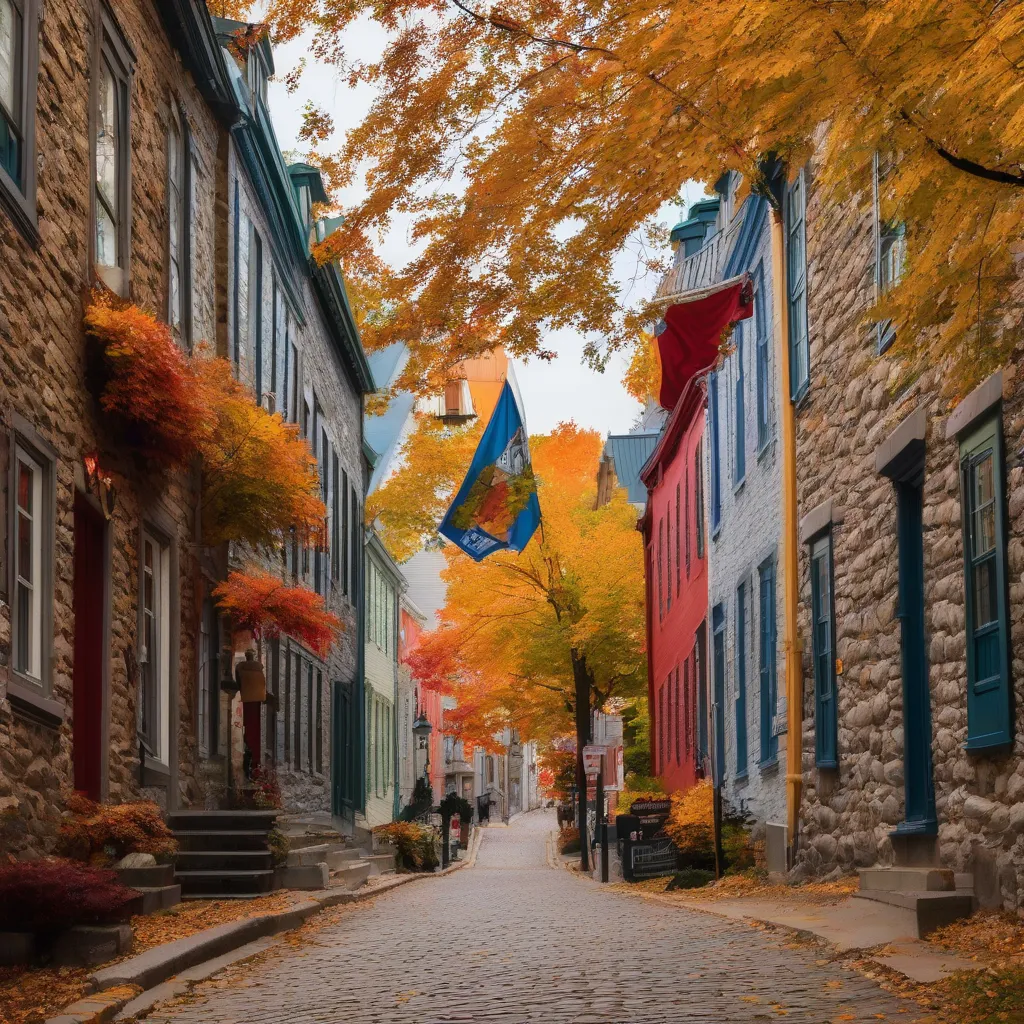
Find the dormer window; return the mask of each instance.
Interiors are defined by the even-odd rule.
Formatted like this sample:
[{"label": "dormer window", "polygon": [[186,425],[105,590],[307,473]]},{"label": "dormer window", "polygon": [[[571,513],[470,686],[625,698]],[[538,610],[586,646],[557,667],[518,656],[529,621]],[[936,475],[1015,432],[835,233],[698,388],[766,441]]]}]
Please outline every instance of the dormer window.
[{"label": "dormer window", "polygon": [[266,67],[256,47],[249,51],[246,63],[246,72],[249,87],[254,97],[258,97],[265,104],[267,100],[267,86],[269,75]]}]

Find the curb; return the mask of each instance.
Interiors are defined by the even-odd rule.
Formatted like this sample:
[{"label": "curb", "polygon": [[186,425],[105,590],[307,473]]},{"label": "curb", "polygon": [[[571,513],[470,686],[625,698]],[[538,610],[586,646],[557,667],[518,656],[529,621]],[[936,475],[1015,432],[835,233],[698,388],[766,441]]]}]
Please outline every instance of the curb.
[{"label": "curb", "polygon": [[287,910],[220,925],[151,949],[139,955],[98,971],[88,977],[91,993],[67,1007],[58,1015],[47,1020],[44,1024],[102,1024],[111,1020],[138,995],[193,967],[231,952],[254,941],[298,928],[311,918],[334,906],[362,902],[419,879],[440,877],[474,865],[483,838],[481,830],[476,829],[468,858],[436,873],[414,873],[398,875],[387,883],[368,890],[342,891],[333,892],[329,890],[305,894],[303,900]]}]

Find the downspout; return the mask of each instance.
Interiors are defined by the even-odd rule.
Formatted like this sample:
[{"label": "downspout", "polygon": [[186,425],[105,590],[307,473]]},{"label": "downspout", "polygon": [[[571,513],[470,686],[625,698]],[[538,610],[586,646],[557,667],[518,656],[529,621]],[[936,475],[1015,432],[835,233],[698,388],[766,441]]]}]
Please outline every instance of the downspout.
[{"label": "downspout", "polygon": [[798,543],[795,410],[791,395],[788,308],[785,271],[784,228],[781,209],[772,208],[772,235],[773,299],[775,305],[776,345],[780,370],[782,468],[783,552],[782,562],[784,586],[784,649],[786,673],[787,731],[786,781],[787,785],[787,820],[790,867],[794,866],[797,848],[802,784],[802,737],[803,699],[801,646],[798,633]]}]

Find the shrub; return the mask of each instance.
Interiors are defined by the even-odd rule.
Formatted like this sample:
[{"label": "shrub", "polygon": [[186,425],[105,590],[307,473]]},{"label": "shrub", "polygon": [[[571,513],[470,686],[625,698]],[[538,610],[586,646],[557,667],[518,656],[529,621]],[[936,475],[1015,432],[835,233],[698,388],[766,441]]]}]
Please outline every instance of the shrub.
[{"label": "shrub", "polygon": [[[665,829],[679,850],[681,863],[690,868],[712,870],[715,866],[714,814],[714,790],[711,781],[702,780],[693,787],[672,797],[672,807]],[[755,866],[755,854],[750,841],[750,830],[746,816],[735,812],[726,804],[722,806],[722,847],[724,859],[723,870],[742,871]]]},{"label": "shrub", "polygon": [[375,827],[372,832],[377,838],[391,843],[396,849],[402,867],[411,871],[432,871],[438,866],[437,835],[435,829],[429,826],[407,821],[398,821]]},{"label": "shrub", "polygon": [[571,826],[563,826],[560,830],[558,840],[558,849],[561,854],[568,854],[579,853],[581,848],[580,833],[578,827]]},{"label": "shrub", "polygon": [[229,803],[232,810],[279,810],[283,805],[279,782],[275,770],[257,764],[251,771],[249,779],[232,788],[229,794]]},{"label": "shrub", "polygon": [[268,834],[268,845],[272,858],[272,862],[275,867],[286,865],[290,850],[288,840],[284,833],[275,825]]},{"label": "shrub", "polygon": [[468,823],[472,821],[473,810],[470,802],[453,791],[446,795],[440,803],[439,808],[442,818],[451,821],[453,817],[458,817],[462,823]]},{"label": "shrub", "polygon": [[421,776],[415,782],[411,801],[402,810],[399,817],[399,821],[412,821],[430,812],[433,806],[433,792],[429,782]]},{"label": "shrub", "polygon": [[139,893],[120,883],[113,871],[94,868],[70,860],[50,859],[0,865],[0,931],[13,930],[43,934],[54,933],[79,924],[109,923],[128,921]]},{"label": "shrub", "polygon": [[667,885],[665,890],[700,888],[714,881],[714,872],[707,870],[691,868],[686,868],[672,876]]},{"label": "shrub", "polygon": [[157,857],[170,857],[177,849],[177,843],[163,819],[160,809],[155,803],[146,801],[112,805],[100,804],[78,795],[69,798],[65,819],[59,831],[57,849],[62,856],[97,866],[105,866],[120,859],[128,853],[147,853]]}]

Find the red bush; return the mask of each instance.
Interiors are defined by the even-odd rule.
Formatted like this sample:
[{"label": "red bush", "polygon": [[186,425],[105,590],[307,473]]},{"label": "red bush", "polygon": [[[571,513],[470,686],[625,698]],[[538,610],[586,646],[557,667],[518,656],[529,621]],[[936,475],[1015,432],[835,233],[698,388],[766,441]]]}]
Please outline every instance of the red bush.
[{"label": "red bush", "polygon": [[165,822],[158,806],[154,802],[143,801],[112,805],[99,804],[77,794],[68,799],[68,811],[59,831],[57,851],[61,855],[97,866],[104,866],[130,853],[148,853],[158,857],[169,856],[177,850],[177,843]]},{"label": "red bush", "polygon": [[113,871],[92,868],[72,861],[52,859],[0,865],[0,931],[52,933],[80,924],[113,923],[128,920],[138,893],[120,883]]}]

